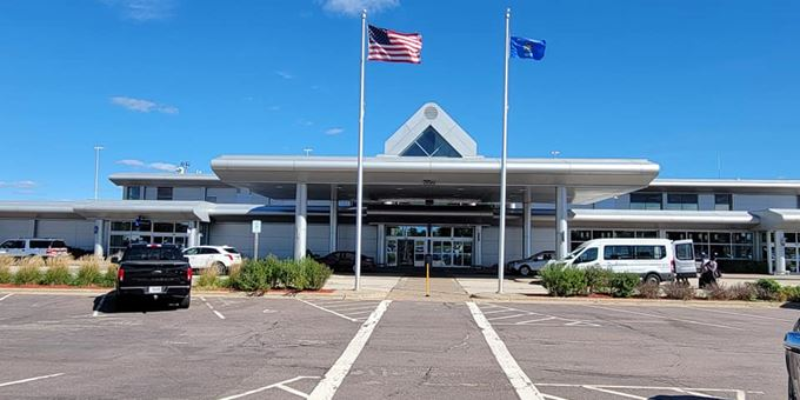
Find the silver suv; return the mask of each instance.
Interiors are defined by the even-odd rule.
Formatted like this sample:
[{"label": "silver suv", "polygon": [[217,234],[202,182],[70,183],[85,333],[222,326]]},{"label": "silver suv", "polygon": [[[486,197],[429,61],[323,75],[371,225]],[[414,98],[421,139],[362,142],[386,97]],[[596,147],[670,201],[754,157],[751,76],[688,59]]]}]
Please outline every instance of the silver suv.
[{"label": "silver suv", "polygon": [[17,257],[35,256],[50,257],[59,256],[68,254],[68,249],[63,239],[58,239],[32,238],[30,239],[12,239],[4,241],[0,246],[0,255],[7,255]]}]

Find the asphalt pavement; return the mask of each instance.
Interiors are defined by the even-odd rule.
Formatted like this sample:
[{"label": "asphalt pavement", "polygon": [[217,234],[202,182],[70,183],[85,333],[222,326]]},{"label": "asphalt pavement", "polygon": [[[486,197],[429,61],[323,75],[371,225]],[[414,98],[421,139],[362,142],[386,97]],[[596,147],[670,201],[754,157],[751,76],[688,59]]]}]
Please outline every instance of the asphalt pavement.
[{"label": "asphalt pavement", "polygon": [[786,397],[786,374],[781,343],[783,335],[798,318],[798,310],[774,308],[741,308],[677,307],[493,302],[317,299],[313,300],[196,296],[187,311],[155,303],[118,308],[112,296],[0,293],[0,399],[331,399],[441,399],[546,399],[551,400],[626,399],[782,399]]}]

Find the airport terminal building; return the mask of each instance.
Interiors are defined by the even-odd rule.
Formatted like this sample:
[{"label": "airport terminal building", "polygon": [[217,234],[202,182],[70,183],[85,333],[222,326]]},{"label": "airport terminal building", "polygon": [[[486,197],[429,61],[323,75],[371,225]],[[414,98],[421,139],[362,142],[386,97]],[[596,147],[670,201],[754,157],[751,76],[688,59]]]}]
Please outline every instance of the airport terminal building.
[{"label": "airport terminal building", "polygon": [[[62,238],[71,246],[108,254],[116,252],[135,240],[157,243],[233,245],[248,257],[254,252],[253,220],[263,221],[258,243],[261,257],[269,253],[282,257],[302,257],[309,251],[319,254],[355,248],[355,204],[357,159],[351,157],[287,156],[254,155],[250,156],[222,156],[212,161],[213,174],[119,173],[109,179],[123,190],[121,200],[0,202],[0,241],[25,237]],[[619,237],[694,239],[697,252],[717,253],[721,259],[763,262],[775,273],[797,272],[800,264],[800,181],[657,179],[660,167],[651,161],[635,159],[544,159],[512,158],[508,160],[508,209],[506,238],[506,261],[552,249],[560,256],[589,239]],[[477,143],[436,103],[425,104],[385,141],[383,154],[364,158],[364,180],[363,251],[383,267],[422,267],[426,253],[431,252],[434,268],[486,267],[498,262],[498,247],[500,160],[479,155]]]}]

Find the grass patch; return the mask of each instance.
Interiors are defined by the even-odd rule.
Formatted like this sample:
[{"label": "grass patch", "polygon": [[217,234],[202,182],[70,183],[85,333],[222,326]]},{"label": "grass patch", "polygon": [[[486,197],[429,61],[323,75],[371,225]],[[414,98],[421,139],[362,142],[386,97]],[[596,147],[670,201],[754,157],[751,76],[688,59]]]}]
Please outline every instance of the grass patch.
[{"label": "grass patch", "polygon": [[40,256],[33,256],[29,257],[25,257],[20,259],[16,262],[17,266],[21,268],[24,267],[34,267],[38,268],[46,266],[45,259]]},{"label": "grass patch", "polygon": [[16,262],[16,261],[15,257],[6,255],[0,255],[0,268],[5,267],[9,267],[13,266]]},{"label": "grass patch", "polygon": [[209,267],[202,270],[197,280],[197,286],[201,288],[217,288],[221,286],[220,284],[219,273],[216,268]]},{"label": "grass patch", "polygon": [[25,265],[20,267],[14,275],[13,282],[16,285],[32,285],[41,283],[43,276],[38,266],[34,265]]},{"label": "grass patch", "polygon": [[10,267],[6,265],[0,265],[0,284],[8,284],[13,282],[13,276],[10,271]]},{"label": "grass patch", "polygon": [[65,264],[57,264],[59,265],[52,266],[47,269],[42,280],[42,284],[49,285],[67,285],[71,284],[73,278],[68,266]]},{"label": "grass patch", "polygon": [[73,281],[73,286],[86,286],[103,285],[103,276],[100,271],[98,265],[94,264],[88,264],[80,266],[78,272]]},{"label": "grass patch", "polygon": [[61,255],[63,256],[49,257],[44,259],[45,266],[49,268],[58,267],[68,267],[75,264],[74,258],[70,255]]}]

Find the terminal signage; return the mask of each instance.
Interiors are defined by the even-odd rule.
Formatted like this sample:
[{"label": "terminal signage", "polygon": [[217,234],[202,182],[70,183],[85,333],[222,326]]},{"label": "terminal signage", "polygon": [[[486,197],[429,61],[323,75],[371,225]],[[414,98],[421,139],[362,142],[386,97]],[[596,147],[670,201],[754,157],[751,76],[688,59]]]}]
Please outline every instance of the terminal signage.
[{"label": "terminal signage", "polygon": [[258,220],[253,220],[252,223],[252,233],[256,234],[261,233],[261,231],[262,221]]}]

